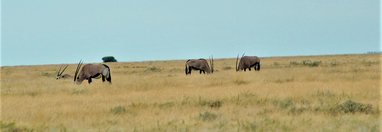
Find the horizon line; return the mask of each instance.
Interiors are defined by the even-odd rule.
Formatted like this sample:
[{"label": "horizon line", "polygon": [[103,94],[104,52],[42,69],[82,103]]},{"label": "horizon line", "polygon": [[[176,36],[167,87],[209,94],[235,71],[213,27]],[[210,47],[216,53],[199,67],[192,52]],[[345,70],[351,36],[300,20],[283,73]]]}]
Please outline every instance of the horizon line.
[{"label": "horizon line", "polygon": [[[382,51],[368,51],[370,52],[360,53],[348,53],[330,54],[321,54],[303,55],[288,55],[282,56],[284,55],[278,56],[264,56],[259,58],[269,58],[286,57],[307,57],[312,56],[310,57],[323,56],[333,56],[350,55],[370,55],[377,54],[381,55],[382,53]],[[0,65],[1,68],[6,67],[14,67],[31,66],[35,66],[52,65],[69,64],[78,64],[76,63],[48,63],[46,64],[30,64],[22,65],[24,64],[18,65]],[[182,59],[178,58],[180,59],[163,59],[151,60],[133,61],[118,61],[115,63],[134,63],[160,61],[173,61],[188,60],[186,59]],[[218,59],[233,59],[231,58],[214,58],[215,60]],[[87,62],[90,63],[106,63],[104,62]]]}]

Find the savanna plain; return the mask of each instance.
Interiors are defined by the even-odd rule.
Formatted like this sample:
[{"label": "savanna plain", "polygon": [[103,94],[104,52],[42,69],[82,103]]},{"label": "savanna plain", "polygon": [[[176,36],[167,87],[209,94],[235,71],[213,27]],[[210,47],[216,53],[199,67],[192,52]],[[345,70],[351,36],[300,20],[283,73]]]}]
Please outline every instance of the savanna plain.
[{"label": "savanna plain", "polygon": [[[104,83],[99,79],[94,79],[90,85],[85,81],[80,85],[74,84],[72,79],[66,79],[56,80],[55,75],[59,64],[53,65],[1,67],[1,131],[148,131],[312,131],[380,131],[381,120],[380,115],[381,62],[382,54],[361,54],[357,55],[298,56],[294,57],[273,57],[261,58],[261,71],[235,72],[235,58],[227,59],[216,59],[214,63],[215,73],[207,75],[200,74],[194,70],[191,75],[185,76],[185,60],[106,63],[111,67],[112,84]],[[73,75],[76,68],[75,62],[68,67],[65,73]]]}]

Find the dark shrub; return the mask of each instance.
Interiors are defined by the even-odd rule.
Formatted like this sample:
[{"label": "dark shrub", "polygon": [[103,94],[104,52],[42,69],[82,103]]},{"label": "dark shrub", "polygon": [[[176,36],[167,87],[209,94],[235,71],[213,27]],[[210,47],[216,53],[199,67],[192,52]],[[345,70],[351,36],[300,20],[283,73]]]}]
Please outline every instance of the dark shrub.
[{"label": "dark shrub", "polygon": [[203,121],[211,121],[215,120],[218,116],[219,115],[209,112],[203,112],[205,113],[200,113],[199,115],[199,119]]},{"label": "dark shrub", "polygon": [[153,66],[151,67],[146,68],[145,72],[161,72],[162,70],[163,69]]},{"label": "dark shrub", "polygon": [[103,62],[117,62],[117,60],[112,56],[106,56],[102,58]]},{"label": "dark shrub", "polygon": [[349,100],[345,101],[345,102],[338,105],[333,109],[332,108],[333,112],[354,113],[358,112],[361,113],[365,113],[367,114],[372,112],[372,105],[370,104],[364,104],[352,101],[353,100]]},{"label": "dark shrub", "polygon": [[318,67],[321,63],[321,61],[316,61],[308,60],[304,60],[300,62],[293,61],[289,63],[291,64],[289,65],[293,65],[291,66],[295,65],[299,65],[313,67]]},{"label": "dark shrub", "polygon": [[112,111],[110,112],[117,115],[118,114],[122,114],[126,112],[126,108],[122,106],[115,106],[117,107],[113,107],[110,111]]}]

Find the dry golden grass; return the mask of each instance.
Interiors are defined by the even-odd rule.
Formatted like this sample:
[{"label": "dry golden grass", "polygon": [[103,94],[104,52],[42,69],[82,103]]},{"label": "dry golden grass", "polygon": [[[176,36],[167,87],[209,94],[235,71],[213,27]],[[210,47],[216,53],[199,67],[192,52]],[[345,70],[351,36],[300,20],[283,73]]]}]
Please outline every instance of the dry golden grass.
[{"label": "dry golden grass", "polygon": [[[283,57],[262,58],[262,68],[260,72],[234,72],[235,59],[221,59],[215,61],[215,73],[211,75],[200,75],[196,71],[190,76],[186,76],[184,72],[184,60],[176,61],[143,62],[127,63],[110,63],[113,84],[102,83],[101,80],[94,80],[90,86],[85,81],[80,85],[75,85],[71,79],[65,80],[55,80],[54,76],[57,65],[4,67],[1,68],[1,125],[3,131],[13,130],[62,131],[254,131],[379,131],[381,125],[379,116],[381,79],[381,55],[341,55],[337,56]],[[338,107],[347,100],[373,106],[365,110],[347,114]],[[304,60],[321,61],[320,66],[312,66],[297,64]],[[73,74],[76,64],[69,66],[67,72]]]}]

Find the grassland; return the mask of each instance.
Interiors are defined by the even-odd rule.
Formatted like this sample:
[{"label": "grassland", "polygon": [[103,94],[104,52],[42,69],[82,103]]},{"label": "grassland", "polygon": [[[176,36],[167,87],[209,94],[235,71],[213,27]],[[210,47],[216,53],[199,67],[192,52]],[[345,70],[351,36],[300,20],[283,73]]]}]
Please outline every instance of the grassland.
[{"label": "grassland", "polygon": [[[195,71],[190,77],[184,74],[184,60],[123,63],[108,63],[111,68],[113,82],[112,86],[95,79],[90,86],[85,81],[80,85],[73,84],[72,80],[55,80],[55,71],[58,65],[29,66],[1,67],[1,124],[2,131],[97,131],[380,131],[380,121],[381,55],[339,55],[335,56],[278,57],[262,58],[262,68],[260,72],[234,72],[235,59],[220,59],[215,61],[215,72],[211,75],[200,75]],[[69,66],[67,73],[74,74],[75,64]]]}]

